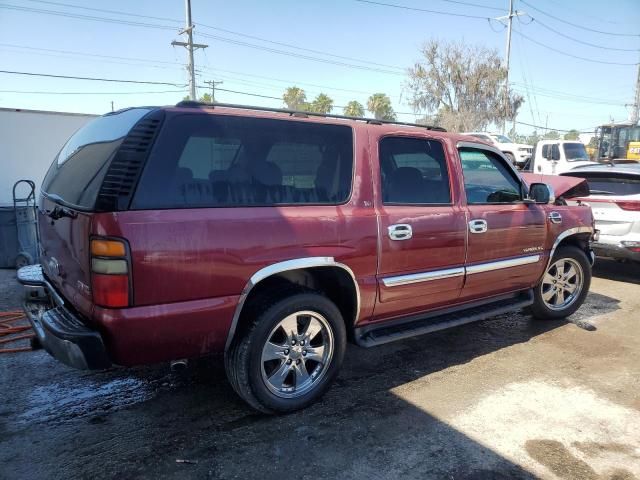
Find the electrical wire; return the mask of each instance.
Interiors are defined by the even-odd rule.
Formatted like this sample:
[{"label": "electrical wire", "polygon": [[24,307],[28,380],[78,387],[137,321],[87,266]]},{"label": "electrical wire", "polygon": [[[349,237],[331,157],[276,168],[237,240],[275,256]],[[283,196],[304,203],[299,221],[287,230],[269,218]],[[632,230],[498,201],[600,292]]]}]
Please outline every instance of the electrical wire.
[{"label": "electrical wire", "polygon": [[35,91],[13,90],[0,90],[0,93],[27,94],[35,94],[58,95],[132,95],[153,94],[182,93],[186,92],[186,87],[182,90],[147,91],[112,92],[76,92],[44,91]]},{"label": "electrical wire", "polygon": [[536,44],[547,49],[566,56],[585,61],[593,63],[605,64],[610,65],[633,66],[637,66],[638,62],[631,63],[619,62],[613,62],[593,59],[572,54],[563,51],[545,44],[534,39],[515,29],[514,32],[531,42]]},{"label": "electrical wire", "polygon": [[408,6],[404,5],[393,4],[382,2],[370,0],[353,0],[356,2],[379,6],[391,7],[392,8],[429,13],[459,17],[470,18],[475,19],[490,20],[490,17],[457,13],[440,11]]},{"label": "electrical wire", "polygon": [[65,75],[47,74],[43,73],[27,72],[4,70],[0,70],[0,73],[9,74],[29,76],[45,77],[52,78],[69,79],[91,81],[137,84],[158,85],[172,86],[178,88],[187,86],[186,84],[182,84],[166,82],[118,79],[113,79],[97,77],[88,77]]},{"label": "electrical wire", "polygon": [[572,23],[565,19],[555,16],[536,7],[524,0],[520,0],[521,3],[536,11],[553,19],[571,26],[591,32],[614,36],[635,37],[640,37],[640,34],[635,34],[615,32],[609,32],[590,28],[583,25]]}]

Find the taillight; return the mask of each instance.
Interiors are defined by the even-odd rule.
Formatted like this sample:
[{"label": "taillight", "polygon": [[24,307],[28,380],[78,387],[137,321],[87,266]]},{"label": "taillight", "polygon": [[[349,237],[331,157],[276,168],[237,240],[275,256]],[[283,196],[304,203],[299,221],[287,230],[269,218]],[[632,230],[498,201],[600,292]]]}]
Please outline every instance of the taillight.
[{"label": "taillight", "polygon": [[635,211],[640,211],[640,201],[636,200],[631,200],[633,201],[615,201],[615,202],[620,208],[624,210]]},{"label": "taillight", "polygon": [[111,308],[127,307],[130,303],[130,260],[125,240],[113,239],[93,238],[91,242],[91,278],[93,297],[93,302],[99,306]]},{"label": "taillight", "polygon": [[622,241],[621,244],[626,248],[631,251],[636,253],[640,253],[640,241]]}]

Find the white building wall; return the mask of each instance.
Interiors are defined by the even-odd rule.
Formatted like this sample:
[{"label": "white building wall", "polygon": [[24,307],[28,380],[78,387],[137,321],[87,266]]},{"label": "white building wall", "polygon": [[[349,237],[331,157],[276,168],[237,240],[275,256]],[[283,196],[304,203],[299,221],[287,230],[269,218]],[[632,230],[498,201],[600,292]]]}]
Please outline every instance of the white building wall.
[{"label": "white building wall", "polygon": [[49,167],[57,153],[71,135],[95,116],[91,115],[0,108],[0,206],[12,205],[12,189],[15,182],[21,179],[34,180],[38,190]]}]

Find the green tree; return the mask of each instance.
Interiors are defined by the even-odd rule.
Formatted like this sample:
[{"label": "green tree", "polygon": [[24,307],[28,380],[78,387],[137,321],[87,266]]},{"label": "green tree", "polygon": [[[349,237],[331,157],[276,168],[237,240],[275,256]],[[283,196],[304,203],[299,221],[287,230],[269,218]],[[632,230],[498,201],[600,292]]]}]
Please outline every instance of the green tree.
[{"label": "green tree", "polygon": [[579,138],[579,131],[575,129],[572,129],[564,135],[564,140],[578,140]]},{"label": "green tree", "polygon": [[509,120],[513,120],[523,102],[523,98],[509,90],[505,91],[506,70],[502,66],[497,51],[458,43],[450,43],[430,40],[422,47],[420,60],[408,70],[408,85],[411,97],[410,102],[415,111],[435,120],[448,130],[461,131],[484,130],[490,124],[504,124]]},{"label": "green tree", "polygon": [[531,135],[527,136],[525,144],[526,143],[530,145],[534,145],[539,141],[541,140],[541,136],[538,134],[537,130],[534,130]]},{"label": "green tree", "polygon": [[548,131],[544,134],[543,139],[548,140],[558,140],[561,138],[560,137],[559,133],[555,130],[552,130]]},{"label": "green tree", "polygon": [[[214,103],[215,99],[208,93],[204,93],[198,100],[199,102],[210,103]],[[183,97],[183,101],[189,101],[191,96],[187,95]]]},{"label": "green tree", "polygon": [[311,103],[309,107],[309,111],[317,113],[325,114],[330,113],[333,108],[333,100],[327,95],[321,92]]},{"label": "green tree", "polygon": [[375,116],[373,117],[379,120],[396,120],[396,115],[392,107],[390,98],[385,93],[375,93],[368,98],[367,105],[367,109]]},{"label": "green tree", "polygon": [[286,107],[292,110],[299,110],[305,104],[306,100],[306,94],[303,89],[295,86],[287,88],[284,93],[282,98]]},{"label": "green tree", "polygon": [[358,117],[364,117],[364,109],[363,105],[359,102],[354,100],[349,102],[345,108],[344,106],[343,113],[345,116]]}]

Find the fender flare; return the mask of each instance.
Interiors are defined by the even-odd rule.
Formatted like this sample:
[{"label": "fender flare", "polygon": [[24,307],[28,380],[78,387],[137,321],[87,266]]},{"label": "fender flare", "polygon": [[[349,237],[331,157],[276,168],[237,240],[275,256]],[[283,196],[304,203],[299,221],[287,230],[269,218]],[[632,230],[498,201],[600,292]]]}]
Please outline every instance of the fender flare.
[{"label": "fender flare", "polygon": [[232,319],[225,346],[225,352],[229,349],[237,328],[238,322],[244,306],[245,302],[253,288],[263,280],[276,274],[288,271],[319,267],[337,267],[348,273],[353,282],[356,298],[355,323],[359,317],[360,312],[361,300],[359,287],[355,276],[352,270],[346,265],[337,261],[332,257],[306,257],[302,258],[288,260],[269,265],[255,272],[246,284],[241,294]]},{"label": "fender flare", "polygon": [[[552,258],[556,250],[562,241],[571,236],[583,233],[589,233],[593,234],[595,228],[587,226],[581,226],[568,229],[560,233],[557,237],[550,251],[548,260],[545,272],[548,270],[551,263]],[[591,251],[590,257],[591,256],[590,260],[592,265],[596,259]]]}]

